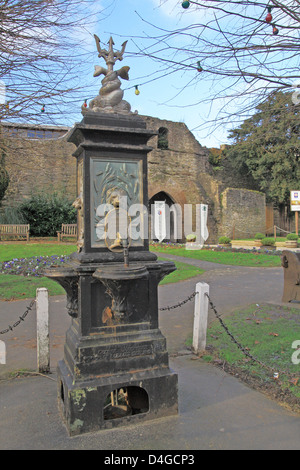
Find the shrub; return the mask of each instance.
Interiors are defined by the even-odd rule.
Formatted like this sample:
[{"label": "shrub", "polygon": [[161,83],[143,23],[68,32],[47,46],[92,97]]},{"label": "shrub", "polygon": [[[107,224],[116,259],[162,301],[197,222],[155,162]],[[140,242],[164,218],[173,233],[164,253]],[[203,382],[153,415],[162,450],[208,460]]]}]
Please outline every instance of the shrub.
[{"label": "shrub", "polygon": [[266,237],[261,240],[263,245],[268,246],[273,246],[275,243],[275,239],[270,237]]},{"label": "shrub", "polygon": [[288,240],[298,240],[298,235],[293,233],[291,233],[287,235],[286,238]]},{"label": "shrub", "polygon": [[21,213],[19,209],[20,208],[10,207],[5,207],[1,213],[0,216],[0,223],[3,224],[25,224],[26,222],[25,218],[24,217]]},{"label": "shrub", "polygon": [[261,239],[265,238],[265,235],[262,233],[256,233],[254,237],[254,239],[259,240],[263,240]]},{"label": "shrub", "polygon": [[194,234],[190,234],[186,236],[186,241],[189,242],[195,242],[196,240],[196,235]]},{"label": "shrub", "polygon": [[221,236],[218,241],[221,244],[229,244],[231,242],[230,238],[229,238],[225,236]]},{"label": "shrub", "polygon": [[19,209],[27,224],[30,224],[30,232],[32,236],[41,236],[39,237],[48,236],[57,236],[56,232],[61,229],[62,223],[70,224],[72,223],[76,223],[76,217],[77,211],[72,205],[72,203],[63,196],[56,193],[48,195],[41,194],[32,196],[31,198],[20,205]]}]

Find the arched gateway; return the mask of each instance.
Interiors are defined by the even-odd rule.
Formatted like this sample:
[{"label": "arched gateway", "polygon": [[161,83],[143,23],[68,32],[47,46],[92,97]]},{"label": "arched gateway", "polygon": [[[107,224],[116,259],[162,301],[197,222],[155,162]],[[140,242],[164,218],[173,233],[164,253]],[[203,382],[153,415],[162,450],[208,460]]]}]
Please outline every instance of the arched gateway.
[{"label": "arched gateway", "polygon": [[182,236],[182,224],[181,209],[180,205],[176,203],[170,195],[163,191],[161,191],[153,195],[149,200],[149,206],[148,210],[149,216],[150,239],[167,242],[177,242],[181,240]]}]

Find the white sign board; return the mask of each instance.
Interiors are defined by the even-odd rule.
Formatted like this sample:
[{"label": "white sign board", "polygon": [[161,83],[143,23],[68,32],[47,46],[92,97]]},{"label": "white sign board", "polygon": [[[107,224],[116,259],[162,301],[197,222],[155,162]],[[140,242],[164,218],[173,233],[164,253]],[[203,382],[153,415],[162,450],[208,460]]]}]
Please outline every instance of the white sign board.
[{"label": "white sign board", "polygon": [[298,191],[291,191],[291,211],[300,211],[300,190]]}]

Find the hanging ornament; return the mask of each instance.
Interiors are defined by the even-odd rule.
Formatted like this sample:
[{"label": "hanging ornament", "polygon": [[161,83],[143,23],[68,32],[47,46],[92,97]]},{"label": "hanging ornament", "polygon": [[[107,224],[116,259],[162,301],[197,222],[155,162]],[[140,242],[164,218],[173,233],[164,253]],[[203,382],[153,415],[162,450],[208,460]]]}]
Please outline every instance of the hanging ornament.
[{"label": "hanging ornament", "polygon": [[265,19],[266,22],[269,23],[272,21],[272,17],[271,13],[272,7],[268,7],[268,13]]},{"label": "hanging ornament", "polygon": [[189,8],[190,4],[191,3],[187,0],[185,1],[183,1],[182,4],[182,8],[186,9]]},{"label": "hanging ornament", "polygon": [[277,35],[279,32],[278,28],[274,25],[273,26],[273,35]]},{"label": "hanging ornament", "polygon": [[138,95],[140,94],[140,92],[138,88],[138,85],[135,85],[135,94]]},{"label": "hanging ornament", "polygon": [[45,105],[43,105],[41,109],[41,112],[45,112]]},{"label": "hanging ornament", "polygon": [[197,70],[198,72],[202,72],[203,71],[203,67],[202,69],[201,65],[199,60],[197,63]]},{"label": "hanging ornament", "polygon": [[87,99],[85,99],[84,102],[83,106],[86,108],[87,106]]}]

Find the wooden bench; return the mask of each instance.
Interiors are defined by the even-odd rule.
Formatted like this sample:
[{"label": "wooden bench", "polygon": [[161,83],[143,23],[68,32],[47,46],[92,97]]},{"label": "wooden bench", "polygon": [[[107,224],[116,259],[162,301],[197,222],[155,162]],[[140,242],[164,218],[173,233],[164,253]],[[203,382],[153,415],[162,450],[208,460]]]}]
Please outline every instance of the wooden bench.
[{"label": "wooden bench", "polygon": [[0,240],[7,237],[14,237],[22,238],[26,237],[27,242],[29,242],[29,238],[30,226],[29,224],[0,224]]},{"label": "wooden bench", "polygon": [[59,242],[63,240],[63,238],[69,237],[73,237],[77,238],[77,224],[62,224],[62,228],[61,231],[57,231],[58,240]]},{"label": "wooden bench", "polygon": [[289,302],[293,300],[300,301],[300,253],[293,252],[285,249],[282,253],[281,262],[284,269],[284,290],[282,300],[282,302]]}]

